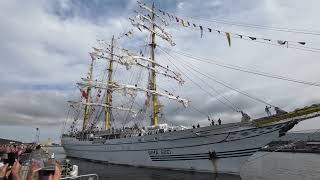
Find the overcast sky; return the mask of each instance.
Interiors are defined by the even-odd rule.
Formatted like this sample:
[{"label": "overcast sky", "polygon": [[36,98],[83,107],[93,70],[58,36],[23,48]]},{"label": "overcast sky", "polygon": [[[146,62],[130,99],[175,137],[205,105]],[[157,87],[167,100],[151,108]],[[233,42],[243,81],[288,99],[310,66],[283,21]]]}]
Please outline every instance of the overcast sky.
[{"label": "overcast sky", "polygon": [[[30,141],[34,139],[36,126],[41,128],[41,139],[51,138],[58,140],[68,110],[66,101],[75,96],[78,91],[75,84],[81,77],[85,77],[89,61],[88,53],[95,44],[97,38],[110,40],[113,34],[118,36],[132,28],[128,20],[138,8],[135,0],[96,0],[92,1],[80,0],[57,0],[53,1],[37,0],[22,1],[14,0],[2,0],[0,4],[0,18],[1,32],[0,51],[1,55],[0,76],[0,136],[19,140]],[[199,0],[158,0],[154,3],[160,8],[196,24],[255,37],[263,37],[278,40],[301,41],[307,42],[306,47],[320,47],[320,35],[311,35],[250,28],[233,25],[219,24],[209,20],[224,20],[270,27],[279,27],[320,32],[318,1],[279,0],[248,0],[244,1],[226,0],[203,1]],[[173,51],[182,51],[196,56],[266,72],[312,82],[319,82],[320,53],[281,47],[232,38],[230,48],[225,36],[205,31],[201,39],[200,29],[186,28],[172,21],[170,26],[165,29],[171,33],[176,45],[169,54],[176,55]],[[263,116],[265,104],[254,101],[246,97],[205,78],[200,74],[183,69],[184,61],[200,71],[216,78],[231,85],[235,88],[260,98],[269,103],[280,107],[286,110],[290,110],[313,103],[319,103],[319,87],[315,87],[258,76],[195,61],[182,56],[177,56],[175,62],[176,66],[205,89],[214,95],[214,91],[205,85],[200,79],[204,80],[226,97],[235,105],[249,114],[253,117]],[[207,124],[207,113],[213,118],[221,118],[226,122],[240,121],[240,115],[219,102],[216,97],[210,96],[185,77],[186,83],[181,87],[165,83],[164,88],[172,91],[176,86],[175,93],[188,98],[201,113],[192,108],[178,109],[179,104],[172,102],[164,102],[166,115],[166,119],[173,124],[181,124],[189,126],[193,123]],[[296,129],[310,129],[319,128],[320,123],[314,120],[300,124]],[[158,61],[167,63],[166,56],[157,48]],[[134,37],[120,42],[119,46],[130,42],[135,45]],[[171,47],[166,42],[160,42],[161,46]],[[135,36],[140,37],[137,30]],[[143,1],[149,4],[152,1]]]}]

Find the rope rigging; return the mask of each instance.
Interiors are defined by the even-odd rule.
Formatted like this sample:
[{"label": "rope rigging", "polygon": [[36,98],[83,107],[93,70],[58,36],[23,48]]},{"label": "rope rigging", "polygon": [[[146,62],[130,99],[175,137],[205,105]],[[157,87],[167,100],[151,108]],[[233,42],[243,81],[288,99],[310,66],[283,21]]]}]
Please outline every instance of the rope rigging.
[{"label": "rope rigging", "polygon": [[[211,64],[225,68],[239,71],[256,75],[267,77],[280,80],[302,84],[312,86],[320,87],[320,84],[315,82],[311,82],[295,79],[288,77],[273,74],[261,71],[250,69],[240,66],[233,65],[220,62],[215,60],[202,57],[197,57],[190,54],[179,51],[173,50],[171,48],[170,51],[188,58],[202,62],[204,62],[210,64]],[[168,47],[164,49],[168,49],[169,51]]]},{"label": "rope rigging", "polygon": [[[248,41],[261,43],[286,48],[294,49],[303,51],[307,51],[311,52],[320,53],[320,49],[319,48],[311,47],[306,46],[306,44],[311,44],[311,43],[303,41],[286,40],[280,39],[282,40],[263,37],[257,37],[254,35],[246,35],[241,33],[226,31],[219,29],[214,28],[198,24],[177,16],[173,14],[166,12],[160,9],[157,10],[161,13],[162,13],[163,17],[169,18],[168,19],[172,22],[174,22],[183,27],[186,27],[195,29],[195,28],[201,31],[201,39],[203,36],[204,32],[212,33],[210,32],[216,32],[220,35],[226,36],[228,40],[229,46],[231,46],[231,37],[239,39]],[[296,31],[294,32],[305,33],[309,34],[307,33],[309,32]],[[316,33],[312,33],[315,35],[320,35],[320,31]]]},{"label": "rope rigging", "polygon": [[[157,47],[168,57],[167,60],[184,76],[188,79],[200,89],[210,96],[214,98],[222,104],[233,111],[238,112],[242,112],[242,110],[236,105],[224,94],[220,92],[205,79],[209,79],[214,82],[222,86],[238,93],[258,102],[271,106],[276,107],[263,99],[259,98],[233,87],[227,83],[221,80],[219,80],[213,75],[202,72],[200,69],[189,62],[182,61],[181,56],[186,57],[197,62],[202,62],[228,69],[234,70],[259,76],[312,86],[320,87],[319,83],[306,81],[269,73],[240,66],[233,65],[202,57],[197,57],[191,54],[173,50],[154,44],[154,48]],[[141,29],[148,31],[152,34],[158,36],[173,46],[174,44],[170,34],[165,31],[155,20],[138,13],[135,19],[129,18],[133,26],[137,27],[141,32]],[[247,35],[241,35],[237,33],[233,33],[194,24],[172,15],[168,14],[170,20],[176,21],[186,27],[195,27],[200,28],[202,37],[204,29],[209,32],[216,31],[220,34],[227,36],[229,45],[231,45],[230,35],[234,35],[234,38],[246,40],[244,37],[250,38],[251,41],[270,44],[269,42],[274,40],[269,39],[252,37]],[[95,110],[94,102],[90,104],[84,104],[90,108],[88,120],[91,124],[90,130],[99,122],[100,118],[103,113],[104,109],[100,107]],[[320,52],[320,49],[303,46],[307,43],[303,41],[291,41],[287,40],[280,43],[278,39],[278,44],[286,45],[289,48]],[[119,59],[123,60],[127,63],[131,60],[130,68],[139,59],[134,54],[130,54],[128,50],[117,47],[113,47],[116,49],[128,52],[125,57],[123,54],[118,55]],[[127,81],[130,85],[135,80],[141,82],[142,70],[141,68],[136,78],[133,71],[130,72]],[[127,124],[129,120],[129,112],[121,113],[117,112],[118,117],[123,120],[123,126]],[[137,95],[134,94],[126,105],[129,105],[130,110],[136,103]],[[127,36],[128,37],[133,35],[133,30],[129,30],[129,31],[120,35],[117,39]],[[154,9],[148,9],[148,7],[138,2],[138,3],[141,8],[154,14]],[[282,31],[291,31],[297,33],[302,33],[298,30],[292,29],[278,29]],[[172,60],[178,60],[183,71],[177,67]],[[156,17],[160,20],[167,26],[166,20],[156,14]],[[163,74],[168,76],[169,68],[164,66],[163,67],[164,71]],[[104,82],[106,78],[106,69],[103,74],[101,72],[102,77],[101,81]],[[209,113],[204,113],[192,106],[190,107],[202,114],[207,114]],[[95,93],[97,103],[99,99],[98,96],[100,89]],[[156,73],[156,68],[150,69],[149,65],[145,67],[149,70],[152,70]],[[320,35],[320,31],[318,34],[314,32],[310,31],[306,32],[315,35]],[[162,95],[152,92],[154,97]],[[123,92],[130,88],[126,85]],[[122,99],[116,100],[121,103],[124,104]],[[153,28],[150,28],[149,25],[156,27],[157,31]],[[170,98],[179,100],[178,96]],[[105,103],[102,97],[100,104]],[[296,44],[288,46],[288,42]],[[137,90],[137,84],[135,84],[134,90]],[[166,12],[156,9],[158,10],[166,15]],[[134,117],[130,119],[136,120],[138,118]],[[260,28],[268,28],[261,25]],[[112,49],[112,57],[115,55]],[[147,57],[144,62],[150,60]],[[108,53],[107,51],[101,52],[100,53]],[[249,26],[251,24],[241,24]],[[154,104],[158,103],[155,99]],[[155,114],[159,113],[154,110]],[[112,46],[110,44],[107,49]],[[120,85],[116,88],[120,89]],[[212,94],[213,90],[216,94]],[[154,105],[154,109],[156,109],[156,105]],[[108,87],[112,85],[107,84]],[[97,86],[95,88],[102,88]],[[146,90],[153,90],[149,88]],[[146,114],[148,112],[142,111]],[[171,54],[172,51],[175,55]],[[138,72],[135,68],[134,71]],[[102,96],[105,97],[106,93]],[[269,27],[271,29],[275,27]],[[120,76],[123,78],[126,76]],[[148,43],[145,47],[149,45]]]},{"label": "rope rigging", "polygon": [[[169,59],[167,59],[178,71],[188,79],[194,84],[209,95],[214,98],[215,98],[221,103],[232,110],[238,112],[239,108],[235,106],[235,105],[231,103],[231,101],[227,99],[227,98],[222,95],[211,86],[208,86],[213,89],[214,89],[215,92],[226,100],[229,104],[226,103],[221,100],[214,95],[209,91],[208,91],[201,86],[201,85],[194,81],[185,73],[181,70]],[[172,59],[176,59],[174,57],[167,52],[162,49],[159,46],[158,48],[162,51],[168,56]],[[182,67],[185,69],[186,69],[183,65]],[[203,81],[202,79],[198,77],[199,79]]]},{"label": "rope rigging", "polygon": [[[180,63],[186,65],[190,69],[194,71],[211,80],[212,80],[217,83],[220,84],[225,87],[232,90],[237,92],[252,99],[256,101],[273,107],[278,107],[276,106],[271,104],[259,98],[253,96],[245,92],[244,92],[232,87],[232,86],[227,84],[224,82],[220,80],[218,80],[214,77],[211,75],[205,74],[191,66],[190,64],[184,61],[184,62]],[[169,53],[168,51],[167,53]]]},{"label": "rope rigging", "polygon": [[184,16],[191,19],[202,20],[202,21],[213,22],[213,23],[229,25],[234,26],[239,26],[243,27],[259,29],[275,31],[284,32],[294,33],[299,34],[313,35],[318,36],[320,35],[320,32],[318,31],[311,30],[305,29],[297,29],[281,27],[277,27],[271,26],[261,25],[249,23],[245,23],[228,20],[215,19],[211,18],[209,19],[202,17],[198,17]]}]

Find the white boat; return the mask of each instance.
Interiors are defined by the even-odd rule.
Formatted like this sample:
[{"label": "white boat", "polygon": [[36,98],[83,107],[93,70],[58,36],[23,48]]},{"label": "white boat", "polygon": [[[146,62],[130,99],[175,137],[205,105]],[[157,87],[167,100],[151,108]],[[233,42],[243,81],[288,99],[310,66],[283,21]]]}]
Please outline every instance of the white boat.
[{"label": "white boat", "polygon": [[[176,101],[186,106],[190,103],[187,99],[182,98],[167,91],[162,92],[158,91],[156,83],[156,74],[183,83],[180,73],[173,71],[166,65],[161,65],[155,61],[155,40],[156,36],[174,46],[170,35],[156,22],[156,18],[162,23],[166,24],[165,20],[158,15],[154,6],[148,7],[142,3],[138,3],[144,12],[150,13],[147,16],[140,14],[131,20],[132,24],[140,30],[145,30],[150,33],[150,58],[134,53],[129,50],[115,46],[114,40],[119,38],[113,38],[110,44],[100,40],[98,41],[102,47],[95,48],[91,54],[91,61],[88,76],[78,83],[82,96],[82,100],[78,102],[70,101],[71,107],[74,111],[75,115],[69,129],[62,137],[61,141],[68,157],[72,157],[96,161],[119,164],[145,167],[204,172],[239,174],[241,165],[253,154],[268,143],[283,135],[301,120],[319,115],[320,106],[316,105],[287,113],[273,106],[278,114],[251,121],[248,114],[233,108],[237,112],[242,112],[242,122],[193,128],[186,128],[179,126],[170,126],[160,123],[162,106],[157,97],[161,97]],[[115,82],[113,78],[113,63],[124,66],[128,70],[133,66],[145,69],[149,72],[147,87],[136,84],[131,85]],[[117,100],[113,95],[118,92],[130,97],[136,97],[136,93],[140,92],[145,93],[147,97],[142,110],[135,111],[131,102],[121,106],[115,106]],[[117,119],[112,116],[112,111],[125,111],[136,115],[131,117],[136,121],[128,125],[130,128],[121,127],[117,129],[113,127],[122,119]],[[109,62],[107,81],[104,77],[100,80],[93,76],[94,63],[100,59]],[[151,127],[135,123],[143,121],[148,117],[146,109],[151,107]],[[101,112],[105,113],[105,118],[99,129],[95,127],[101,122]],[[83,113],[83,123],[77,125],[81,118]],[[263,102],[267,104],[266,108],[271,105],[260,99],[259,103]],[[252,97],[241,91],[237,91],[241,94]],[[131,30],[125,36],[132,35]],[[129,103],[132,106],[125,107]],[[96,95],[95,99],[92,94]],[[104,126],[102,131],[101,126]]]}]

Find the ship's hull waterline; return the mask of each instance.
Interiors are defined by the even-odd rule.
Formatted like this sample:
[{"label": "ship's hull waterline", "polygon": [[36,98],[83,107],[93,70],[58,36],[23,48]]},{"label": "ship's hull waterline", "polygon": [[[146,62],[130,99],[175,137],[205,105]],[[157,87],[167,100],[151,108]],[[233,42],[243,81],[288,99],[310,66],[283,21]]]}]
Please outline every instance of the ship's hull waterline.
[{"label": "ship's hull waterline", "polygon": [[261,127],[257,127],[247,124],[239,123],[217,126],[212,126],[200,128],[149,135],[135,137],[107,140],[103,143],[97,143],[87,140],[79,140],[74,137],[62,137],[62,144],[68,157],[72,157],[96,161],[100,161],[109,163],[145,167],[160,168],[176,170],[183,170],[203,172],[239,174],[241,166],[248,158],[262,147],[279,137],[279,133],[287,132],[292,126],[292,122],[287,122]]}]

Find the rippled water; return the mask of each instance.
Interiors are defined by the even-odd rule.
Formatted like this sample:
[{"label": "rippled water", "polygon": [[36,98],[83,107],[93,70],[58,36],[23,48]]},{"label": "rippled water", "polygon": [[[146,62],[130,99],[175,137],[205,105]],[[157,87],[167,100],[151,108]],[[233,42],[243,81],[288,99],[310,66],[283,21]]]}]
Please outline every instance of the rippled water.
[{"label": "rippled water", "polygon": [[[238,176],[220,174],[216,175],[209,173],[199,173],[179,171],[165,170],[132,167],[130,166],[125,166],[105,164],[85,161],[84,160],[74,159],[70,158],[71,162],[79,166],[79,174],[98,174],[99,179],[106,180],[179,180],[183,179],[184,180],[238,180],[242,179]],[[54,152],[56,159],[61,159],[66,157],[62,148],[51,148],[49,152]]]}]

